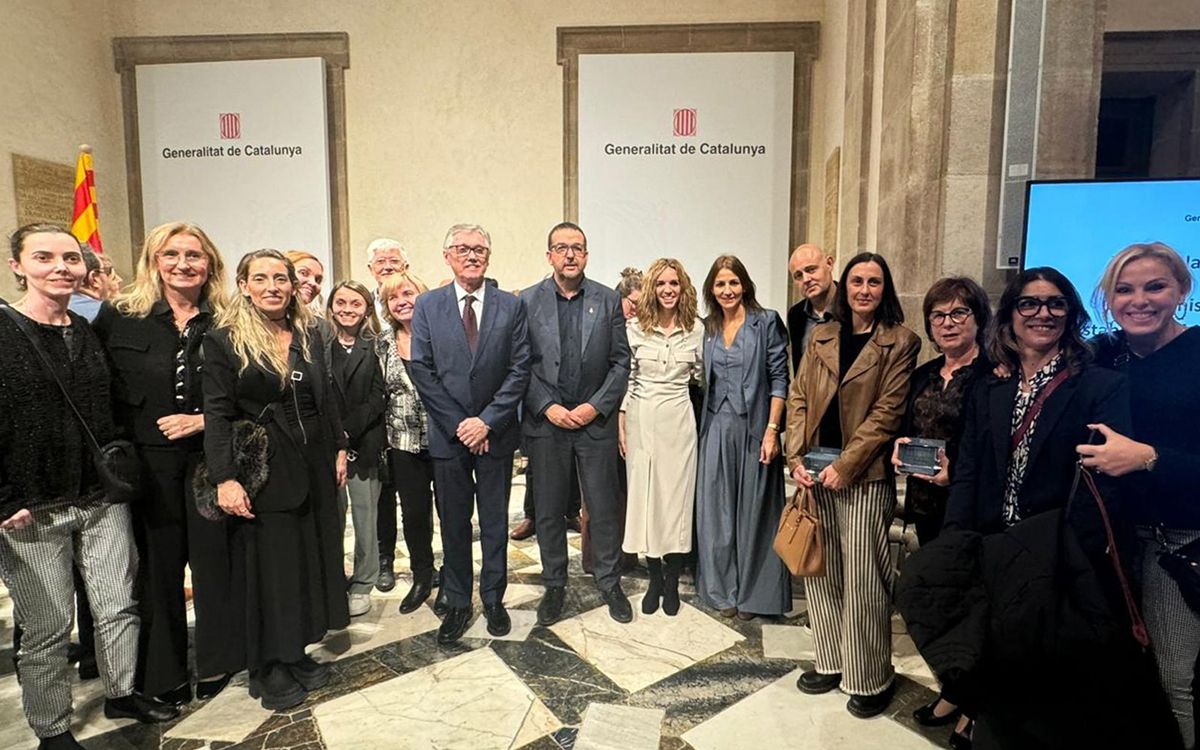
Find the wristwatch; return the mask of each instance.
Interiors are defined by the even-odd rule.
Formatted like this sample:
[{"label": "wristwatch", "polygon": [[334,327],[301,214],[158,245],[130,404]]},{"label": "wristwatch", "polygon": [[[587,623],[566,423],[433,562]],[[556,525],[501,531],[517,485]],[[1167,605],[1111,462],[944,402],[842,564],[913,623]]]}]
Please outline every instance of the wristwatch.
[{"label": "wristwatch", "polygon": [[1151,446],[1152,456],[1144,462],[1143,467],[1145,471],[1150,472],[1154,471],[1158,458],[1157,450]]}]

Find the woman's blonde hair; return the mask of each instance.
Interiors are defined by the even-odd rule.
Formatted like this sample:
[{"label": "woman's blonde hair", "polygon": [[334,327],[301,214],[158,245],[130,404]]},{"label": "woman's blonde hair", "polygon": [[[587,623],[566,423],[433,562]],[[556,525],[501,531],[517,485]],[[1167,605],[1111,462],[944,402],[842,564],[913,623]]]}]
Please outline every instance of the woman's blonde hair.
[{"label": "woman's blonde hair", "polygon": [[180,235],[188,235],[197,239],[208,260],[208,278],[202,288],[200,299],[207,302],[214,316],[218,316],[229,303],[230,297],[226,281],[224,263],[215,245],[201,228],[193,224],[182,222],[168,222],[155,227],[147,233],[136,267],[135,278],[128,289],[114,300],[114,305],[123,314],[139,317],[146,317],[154,305],[164,297],[163,282],[158,270],[157,261],[158,254],[173,237]]},{"label": "woman's blonde hair", "polygon": [[1112,325],[1110,306],[1120,274],[1130,262],[1144,258],[1151,258],[1159,260],[1164,263],[1180,287],[1181,296],[1186,298],[1192,290],[1192,277],[1187,264],[1177,251],[1165,243],[1157,242],[1131,244],[1120,251],[1110,260],[1092,296],[1093,307],[1098,311],[1106,327],[1111,329]]},{"label": "woman's blonde hair", "polygon": [[[299,264],[303,261],[310,260],[315,262],[322,268],[322,275],[325,271],[325,267],[323,262],[316,256],[305,250],[294,249],[285,251],[282,254],[295,266]],[[309,304],[310,312],[317,317],[323,317],[324,313],[324,300],[322,292],[318,292],[316,296]]]},{"label": "woman's blonde hair", "polygon": [[333,287],[326,308],[326,319],[337,329],[341,328],[333,314],[333,303],[337,292],[343,289],[348,289],[362,297],[366,305],[366,312],[355,335],[364,334],[369,338],[380,333],[380,325],[375,310],[374,295],[362,284],[353,280],[346,280],[338,283]]},{"label": "woman's blonde hair", "polygon": [[[274,332],[269,328],[266,317],[251,301],[248,295],[239,294],[226,307],[218,319],[218,325],[228,329],[231,343],[240,363],[239,374],[253,363],[278,374],[282,385],[286,385],[290,371],[287,354],[280,354]],[[261,249],[245,254],[239,261],[236,272],[236,279],[240,284],[248,280],[250,267],[254,261],[264,259],[277,260],[285,265],[292,288],[288,306],[285,314],[294,336],[298,335],[303,359],[310,362],[309,329],[315,319],[310,310],[299,302],[296,288],[298,283],[294,265],[283,253],[273,249]]]},{"label": "woman's blonde hair", "polygon": [[401,324],[392,314],[387,304],[389,299],[400,291],[403,286],[408,285],[413,287],[419,295],[429,291],[427,286],[419,277],[408,271],[395,273],[385,277],[381,283],[378,292],[378,297],[383,313],[384,319],[394,330]]},{"label": "woman's blonde hair", "polygon": [[654,261],[643,275],[642,292],[636,308],[636,317],[642,330],[648,332],[659,323],[662,312],[655,290],[656,282],[665,270],[670,269],[676,271],[680,284],[680,295],[676,306],[677,322],[680,328],[686,331],[691,330],[697,318],[698,310],[697,292],[682,264],[678,260],[671,258],[661,258]]}]

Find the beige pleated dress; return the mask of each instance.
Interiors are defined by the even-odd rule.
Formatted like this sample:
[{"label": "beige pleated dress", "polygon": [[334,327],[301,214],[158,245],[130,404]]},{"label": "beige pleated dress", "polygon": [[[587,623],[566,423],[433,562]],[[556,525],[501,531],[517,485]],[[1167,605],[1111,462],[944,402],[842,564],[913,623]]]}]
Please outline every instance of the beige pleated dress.
[{"label": "beige pleated dress", "polygon": [[657,557],[691,551],[696,480],[697,434],[695,419],[688,391],[689,383],[700,383],[703,376],[703,325],[698,319],[689,332],[678,328],[667,334],[659,327],[645,333],[634,318],[626,325],[631,354],[631,373],[627,392],[622,408],[626,416],[626,461],[628,484],[627,513],[623,546],[625,552]]}]

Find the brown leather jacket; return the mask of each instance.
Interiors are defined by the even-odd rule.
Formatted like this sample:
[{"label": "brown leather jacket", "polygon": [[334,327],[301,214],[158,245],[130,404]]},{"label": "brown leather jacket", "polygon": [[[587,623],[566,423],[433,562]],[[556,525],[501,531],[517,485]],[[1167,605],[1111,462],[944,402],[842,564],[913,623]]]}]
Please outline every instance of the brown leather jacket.
[{"label": "brown leather jacket", "polygon": [[787,404],[788,416],[785,451],[789,471],[801,464],[803,455],[815,446],[821,418],[838,390],[843,438],[842,454],[832,466],[849,484],[882,480],[891,475],[887,449],[901,424],[911,377],[921,345],[919,337],[906,327],[878,325],[873,335],[842,381],[838,385],[840,323],[830,322],[816,327],[791,388]]}]

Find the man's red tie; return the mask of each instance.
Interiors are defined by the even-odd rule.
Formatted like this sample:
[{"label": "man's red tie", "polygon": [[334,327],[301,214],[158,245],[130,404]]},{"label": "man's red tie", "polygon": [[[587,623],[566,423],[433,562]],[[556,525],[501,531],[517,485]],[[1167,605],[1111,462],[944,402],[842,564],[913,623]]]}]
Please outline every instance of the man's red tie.
[{"label": "man's red tie", "polygon": [[478,342],[478,326],[476,314],[473,308],[473,304],[476,300],[473,295],[467,295],[464,299],[463,322],[466,336],[469,348],[473,355],[476,350]]}]

